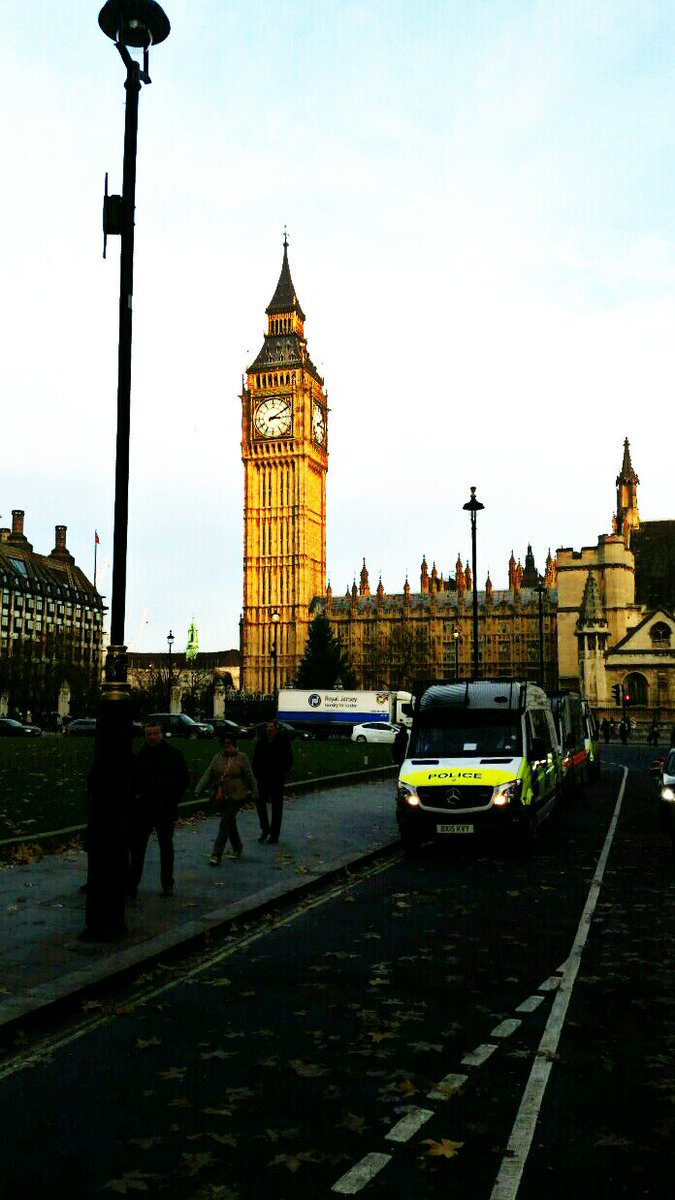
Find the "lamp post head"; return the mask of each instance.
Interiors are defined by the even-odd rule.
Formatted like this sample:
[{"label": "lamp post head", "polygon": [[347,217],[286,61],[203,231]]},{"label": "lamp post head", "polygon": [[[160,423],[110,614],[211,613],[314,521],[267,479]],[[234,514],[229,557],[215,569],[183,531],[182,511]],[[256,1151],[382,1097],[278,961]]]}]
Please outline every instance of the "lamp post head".
[{"label": "lamp post head", "polygon": [[157,45],[168,37],[170,30],[170,23],[160,4],[153,0],[107,0],[100,12],[98,19],[100,27],[105,34],[118,44],[128,47],[134,47],[146,50],[152,45]]},{"label": "lamp post head", "polygon": [[167,640],[169,647],[170,652],[172,647],[175,637],[170,629],[168,636],[167,637]]},{"label": "lamp post head", "polygon": [[469,511],[474,514],[478,511],[483,510],[485,506],[481,502],[477,500],[475,495],[476,487],[472,485],[471,490],[471,497],[469,501],[463,505],[463,510]]},{"label": "lamp post head", "polygon": [[270,619],[275,625],[278,624],[281,619],[280,613],[275,609],[270,615]]}]

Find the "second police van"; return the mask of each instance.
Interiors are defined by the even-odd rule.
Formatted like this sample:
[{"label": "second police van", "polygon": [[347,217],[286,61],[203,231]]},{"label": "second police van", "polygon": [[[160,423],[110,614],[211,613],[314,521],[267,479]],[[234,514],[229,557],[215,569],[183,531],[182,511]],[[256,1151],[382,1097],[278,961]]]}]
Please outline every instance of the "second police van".
[{"label": "second police van", "polygon": [[561,754],[550,702],[542,689],[533,683],[507,679],[432,684],[417,701],[406,757],[400,769],[397,797],[397,820],[403,847],[414,851],[423,841],[486,833],[515,835],[529,846],[540,824],[554,813],[561,793]]}]

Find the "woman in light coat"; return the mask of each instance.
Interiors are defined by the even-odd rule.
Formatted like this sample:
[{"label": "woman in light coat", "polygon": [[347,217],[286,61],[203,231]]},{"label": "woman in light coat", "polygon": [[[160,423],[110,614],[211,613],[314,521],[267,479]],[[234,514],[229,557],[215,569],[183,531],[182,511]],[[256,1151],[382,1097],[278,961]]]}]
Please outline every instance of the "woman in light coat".
[{"label": "woman in light coat", "polygon": [[221,742],[221,751],[215,755],[195,789],[196,798],[206,793],[213,795],[221,811],[219,830],[213,846],[210,862],[214,867],[220,864],[225,846],[229,838],[235,859],[241,857],[243,848],[236,821],[237,811],[249,800],[257,800],[257,786],[248,757],[237,749],[236,741],[231,734],[225,734]]}]

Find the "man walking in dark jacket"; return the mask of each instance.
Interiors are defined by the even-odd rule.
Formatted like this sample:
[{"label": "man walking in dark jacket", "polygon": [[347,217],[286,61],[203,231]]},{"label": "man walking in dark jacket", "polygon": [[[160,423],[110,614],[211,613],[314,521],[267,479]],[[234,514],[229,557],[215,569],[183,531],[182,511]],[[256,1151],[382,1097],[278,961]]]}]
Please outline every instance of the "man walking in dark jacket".
[{"label": "man walking in dark jacket", "polygon": [[[256,804],[261,830],[260,843],[278,844],[283,812],[283,796],[285,780],[293,765],[293,754],[289,736],[281,727],[278,721],[275,717],[262,729],[257,740],[252,759],[252,766],[258,787],[258,797]],[[271,824],[268,817],[267,808],[268,802],[271,806]]]},{"label": "man walking in dark jacket", "polygon": [[145,728],[145,743],[135,757],[134,802],[130,843],[129,897],[134,899],[141,879],[148,840],[152,831],[156,829],[160,852],[160,867],[162,896],[171,896],[174,884],[173,872],[174,860],[173,833],[179,805],[190,779],[183,754],[165,741],[161,727],[149,721]]}]

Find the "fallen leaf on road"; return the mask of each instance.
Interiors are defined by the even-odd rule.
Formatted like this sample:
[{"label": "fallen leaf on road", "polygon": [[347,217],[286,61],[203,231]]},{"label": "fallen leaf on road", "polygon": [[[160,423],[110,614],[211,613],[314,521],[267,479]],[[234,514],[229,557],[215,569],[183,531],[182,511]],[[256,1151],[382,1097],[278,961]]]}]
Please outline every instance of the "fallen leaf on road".
[{"label": "fallen leaf on road", "polygon": [[288,1064],[294,1072],[299,1076],[305,1078],[314,1078],[322,1076],[329,1073],[328,1069],[312,1063],[305,1063],[300,1060],[292,1060]]},{"label": "fallen leaf on road", "polygon": [[137,1170],[126,1173],[121,1177],[107,1182],[103,1187],[119,1194],[125,1194],[130,1191],[149,1191],[148,1185],[143,1181],[148,1180],[158,1181],[162,1177]]},{"label": "fallen leaf on road", "polygon": [[443,1139],[439,1142],[432,1139],[424,1139],[423,1144],[430,1146],[427,1152],[427,1156],[436,1156],[448,1158],[456,1156],[459,1150],[463,1147],[464,1143],[454,1142],[448,1139]]}]

